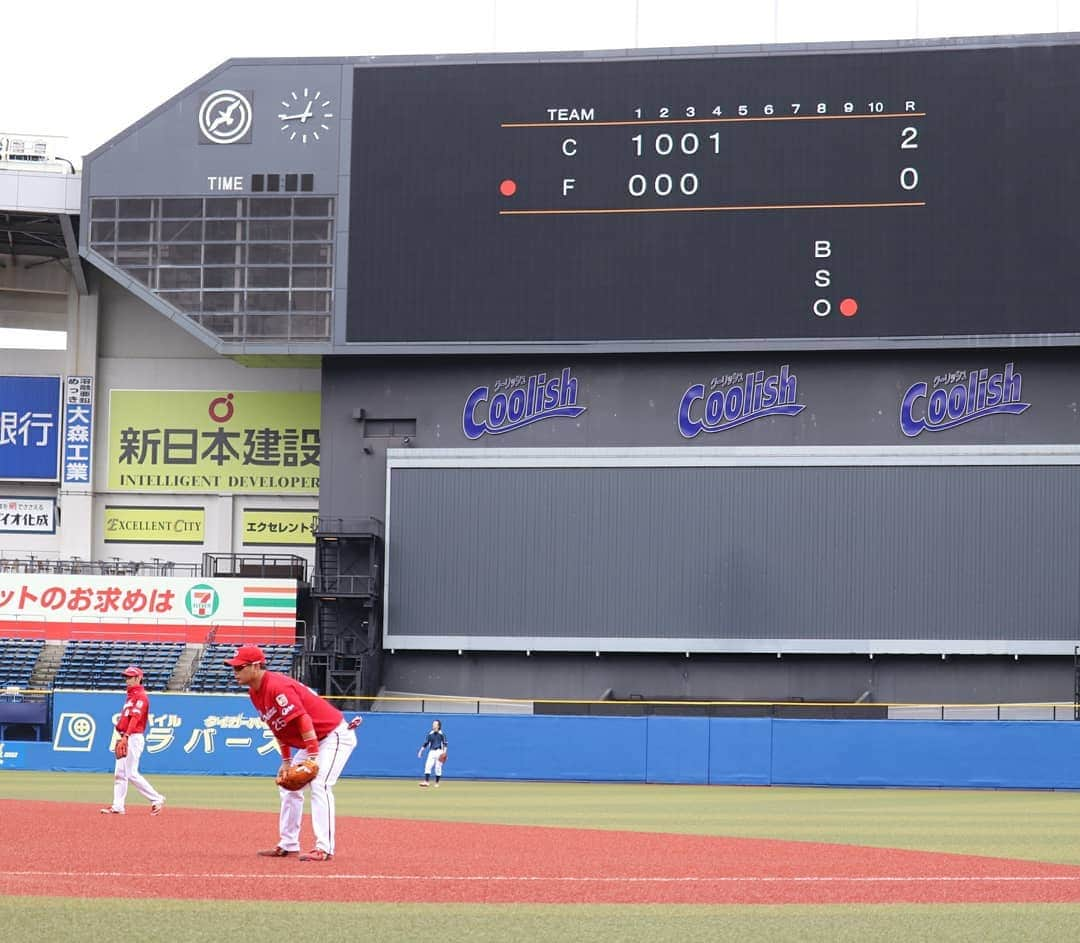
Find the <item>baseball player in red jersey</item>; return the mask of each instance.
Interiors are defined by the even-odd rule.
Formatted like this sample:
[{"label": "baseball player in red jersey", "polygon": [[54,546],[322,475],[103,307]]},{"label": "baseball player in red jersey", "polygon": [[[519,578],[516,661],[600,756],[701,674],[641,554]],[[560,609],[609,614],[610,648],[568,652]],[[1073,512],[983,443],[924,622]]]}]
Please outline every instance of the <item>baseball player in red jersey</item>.
[{"label": "baseball player in red jersey", "polygon": [[114,749],[116,759],[114,773],[114,793],[112,805],[100,810],[102,814],[125,814],[125,805],[129,782],[134,785],[140,794],[151,802],[151,815],[157,815],[161,812],[166,800],[139,771],[140,759],[145,747],[145,731],[150,711],[149,698],[142,684],[144,672],[136,666],[130,666],[123,671],[127,690],[126,700],[116,724],[120,737]]},{"label": "baseball player in red jersey", "polygon": [[[248,688],[252,702],[275,737],[282,756],[282,770],[310,755],[316,757],[319,772],[306,788],[310,790],[312,826],[315,837],[315,849],[298,857],[302,861],[328,861],[335,853],[335,804],[332,790],[356,744],[355,725],[348,724],[339,710],[298,681],[280,673],[266,670],[266,657],[258,646],[244,645],[225,663],[233,668],[238,683]],[[281,804],[279,822],[280,841],[275,848],[257,853],[265,857],[290,857],[299,854],[304,791],[279,788]]]}]

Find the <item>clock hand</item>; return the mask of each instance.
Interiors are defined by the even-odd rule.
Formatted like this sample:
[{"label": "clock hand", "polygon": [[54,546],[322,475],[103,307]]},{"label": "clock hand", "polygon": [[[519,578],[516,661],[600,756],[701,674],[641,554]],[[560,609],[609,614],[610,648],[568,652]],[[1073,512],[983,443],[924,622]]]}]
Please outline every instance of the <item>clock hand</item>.
[{"label": "clock hand", "polygon": [[307,120],[312,117],[312,109],[313,105],[311,101],[308,101],[305,109],[302,113],[296,114],[289,114],[283,113],[278,115],[279,120],[299,120],[301,124],[306,123]]}]

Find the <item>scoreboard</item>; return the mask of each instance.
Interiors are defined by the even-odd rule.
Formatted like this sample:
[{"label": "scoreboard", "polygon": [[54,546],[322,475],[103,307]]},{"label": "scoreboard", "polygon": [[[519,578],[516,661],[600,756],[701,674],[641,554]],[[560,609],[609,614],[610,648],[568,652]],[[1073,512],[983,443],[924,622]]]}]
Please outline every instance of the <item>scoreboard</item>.
[{"label": "scoreboard", "polygon": [[972,346],[999,343],[1080,344],[1080,242],[1077,224],[1080,153],[1080,46],[1069,43],[922,45],[686,56],[525,59],[354,65],[352,109],[346,337],[349,345],[501,345],[508,348],[561,345],[599,350],[806,347]]}]

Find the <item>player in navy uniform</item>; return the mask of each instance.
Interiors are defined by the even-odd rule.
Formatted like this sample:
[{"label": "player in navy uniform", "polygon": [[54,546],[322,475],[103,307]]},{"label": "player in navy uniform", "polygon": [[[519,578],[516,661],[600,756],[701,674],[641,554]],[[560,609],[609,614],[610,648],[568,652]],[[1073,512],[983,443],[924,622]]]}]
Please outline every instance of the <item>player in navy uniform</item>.
[{"label": "player in navy uniform", "polygon": [[433,770],[435,775],[434,787],[438,788],[443,770],[443,765],[448,744],[448,740],[442,730],[441,721],[437,719],[432,722],[432,726],[417,754],[418,758],[422,756],[425,749],[428,750],[424,771],[424,779],[418,783],[420,787],[429,787],[430,779]]}]

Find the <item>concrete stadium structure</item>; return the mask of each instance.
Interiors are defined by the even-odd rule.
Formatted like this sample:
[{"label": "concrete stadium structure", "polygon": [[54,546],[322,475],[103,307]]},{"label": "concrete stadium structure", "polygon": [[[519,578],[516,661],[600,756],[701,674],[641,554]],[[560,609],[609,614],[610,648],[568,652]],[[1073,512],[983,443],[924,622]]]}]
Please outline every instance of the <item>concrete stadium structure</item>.
[{"label": "concrete stadium structure", "polygon": [[[74,480],[63,456],[54,477],[4,484],[14,499],[58,499],[63,515],[54,533],[22,534],[4,546],[48,556],[104,560],[117,555],[107,527],[165,527],[130,509],[202,509],[201,541],[127,543],[128,555],[195,563],[203,555],[291,547],[312,565],[313,618],[305,642],[316,681],[342,695],[398,690],[494,697],[883,701],[1071,701],[1080,603],[1080,423],[1069,157],[1076,132],[1059,117],[1080,79],[1080,39],[1063,35],[963,41],[404,59],[230,60],[87,157],[81,179],[28,170],[0,171],[7,234],[0,297],[6,311],[68,330],[66,352],[2,352],[2,375],[90,377],[94,410],[89,480]],[[284,522],[318,511],[309,545],[289,544]],[[303,419],[318,394],[318,429]]]}]

